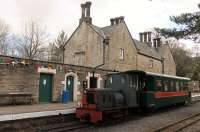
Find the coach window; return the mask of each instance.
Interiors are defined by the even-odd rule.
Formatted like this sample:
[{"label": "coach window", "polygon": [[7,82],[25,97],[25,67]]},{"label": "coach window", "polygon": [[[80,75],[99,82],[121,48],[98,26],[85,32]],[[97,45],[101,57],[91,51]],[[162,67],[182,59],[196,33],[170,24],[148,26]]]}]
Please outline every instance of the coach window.
[{"label": "coach window", "polygon": [[175,91],[174,85],[174,81],[171,81],[170,84],[170,91]]},{"label": "coach window", "polygon": [[180,83],[180,90],[184,90],[184,86],[182,80]]},{"label": "coach window", "polygon": [[186,91],[188,88],[188,83],[186,82],[184,82],[184,89],[182,89]]},{"label": "coach window", "polygon": [[168,85],[168,81],[165,81],[164,84],[164,91],[168,91],[169,86]]},{"label": "coach window", "polygon": [[158,91],[162,91],[162,84],[161,80],[156,80],[156,86]]},{"label": "coach window", "polygon": [[179,83],[177,80],[176,85],[176,91],[179,91],[180,90]]}]

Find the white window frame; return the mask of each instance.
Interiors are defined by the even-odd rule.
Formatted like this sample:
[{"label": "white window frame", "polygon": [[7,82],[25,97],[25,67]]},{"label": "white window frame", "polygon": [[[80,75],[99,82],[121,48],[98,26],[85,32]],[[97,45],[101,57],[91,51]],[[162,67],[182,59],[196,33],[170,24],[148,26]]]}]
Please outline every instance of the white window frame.
[{"label": "white window frame", "polygon": [[125,51],[124,49],[120,48],[119,53],[119,59],[122,61],[124,61]]}]

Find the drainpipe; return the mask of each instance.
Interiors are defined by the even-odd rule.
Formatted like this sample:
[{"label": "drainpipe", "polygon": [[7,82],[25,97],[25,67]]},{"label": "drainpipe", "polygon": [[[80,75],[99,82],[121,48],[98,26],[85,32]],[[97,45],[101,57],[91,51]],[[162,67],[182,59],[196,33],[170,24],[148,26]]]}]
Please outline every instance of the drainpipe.
[{"label": "drainpipe", "polygon": [[103,60],[102,64],[99,65],[94,68],[96,68],[100,67],[104,65],[105,65],[106,61],[106,52],[105,54],[106,50],[105,52],[106,48],[106,45],[110,44],[109,43],[109,38],[107,36],[104,40],[103,38]]},{"label": "drainpipe", "polygon": [[64,58],[65,54],[65,50],[64,46],[62,50],[63,52],[63,56],[62,61],[64,65]]},{"label": "drainpipe", "polygon": [[164,59],[166,58],[162,58],[162,74],[165,74],[164,67]]}]

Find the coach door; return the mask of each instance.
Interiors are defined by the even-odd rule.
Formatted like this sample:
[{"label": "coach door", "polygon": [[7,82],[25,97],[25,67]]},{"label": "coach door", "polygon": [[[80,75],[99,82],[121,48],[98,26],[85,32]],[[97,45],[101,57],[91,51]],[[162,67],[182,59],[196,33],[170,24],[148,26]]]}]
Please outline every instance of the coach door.
[{"label": "coach door", "polygon": [[41,73],[40,76],[39,91],[39,102],[51,102],[52,100],[52,80],[53,76],[52,78],[53,75],[49,74],[45,74]]}]

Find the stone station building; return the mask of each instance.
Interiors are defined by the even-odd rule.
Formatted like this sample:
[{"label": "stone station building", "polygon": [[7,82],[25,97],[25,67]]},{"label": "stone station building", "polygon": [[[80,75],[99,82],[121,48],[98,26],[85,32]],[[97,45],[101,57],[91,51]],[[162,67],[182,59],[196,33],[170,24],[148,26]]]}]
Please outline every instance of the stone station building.
[{"label": "stone station building", "polygon": [[[176,67],[169,46],[165,44],[162,44],[159,38],[151,39],[151,33],[149,32],[140,33],[140,42],[132,37],[126,24],[123,17],[119,17],[110,19],[111,25],[101,28],[92,24],[92,19],[90,16],[90,10],[91,2],[86,2],[85,4],[81,4],[82,14],[79,21],[79,25],[68,40],[64,48],[64,63],[58,63],[27,59],[4,56],[0,56],[0,93],[18,93],[27,92],[32,94],[33,101],[34,103],[45,102],[60,102],[62,90],[69,90],[70,96],[70,101],[79,101],[81,97],[82,82],[87,81],[88,88],[92,87],[95,88],[100,88],[104,87],[104,83],[105,75],[114,71],[137,70],[141,70],[172,75],[176,75]],[[10,100],[2,99],[0,103],[5,103]],[[19,102],[25,100],[18,100]]]},{"label": "stone station building", "polygon": [[103,27],[99,27],[93,24],[91,19],[90,12],[91,2],[87,2],[81,5],[82,13],[79,21],[79,25],[68,40],[65,46],[64,59],[64,63],[79,65],[85,66],[96,67],[113,70],[122,71],[134,69],[166,74],[172,75],[176,75],[176,66],[169,47],[167,44],[162,44],[159,38],[151,38],[151,32],[140,33],[140,41],[133,38],[130,33],[123,16],[118,17],[110,19],[111,25]]}]

